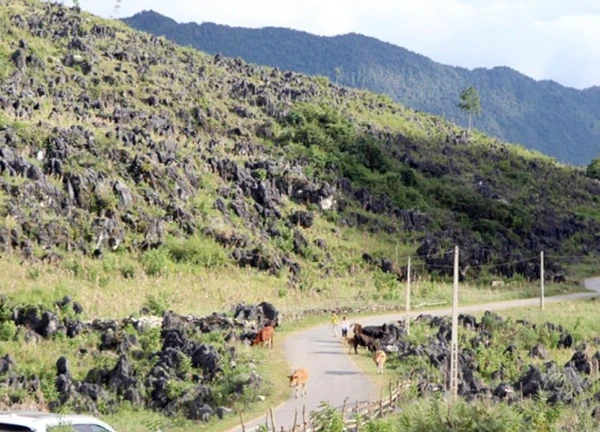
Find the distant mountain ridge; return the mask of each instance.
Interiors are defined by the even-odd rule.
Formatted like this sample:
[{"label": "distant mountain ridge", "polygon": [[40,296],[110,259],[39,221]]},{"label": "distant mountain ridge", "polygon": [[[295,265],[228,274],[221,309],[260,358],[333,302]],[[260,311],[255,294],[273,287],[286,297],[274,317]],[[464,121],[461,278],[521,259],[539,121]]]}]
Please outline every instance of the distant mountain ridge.
[{"label": "distant mountain ridge", "polygon": [[[443,116],[466,127],[467,119],[457,106],[458,96],[461,90],[471,85],[477,88],[481,96],[483,113],[474,123],[476,128],[507,141],[520,143],[527,147],[555,157],[561,161],[576,164],[586,164],[600,153],[600,87],[578,90],[566,87],[552,81],[537,81],[507,67],[467,69],[439,64],[424,56],[395,45],[355,33],[332,37],[324,37],[290,29],[271,27],[253,29],[206,23],[201,24],[189,23],[182,24],[153,11],[144,11],[122,21],[133,27],[157,35],[163,35],[181,45],[190,45],[209,54],[220,53],[230,57],[240,57],[249,62],[314,75],[323,75],[342,85],[386,93],[397,101],[417,109]],[[340,68],[341,72],[336,76],[335,68]]]}]

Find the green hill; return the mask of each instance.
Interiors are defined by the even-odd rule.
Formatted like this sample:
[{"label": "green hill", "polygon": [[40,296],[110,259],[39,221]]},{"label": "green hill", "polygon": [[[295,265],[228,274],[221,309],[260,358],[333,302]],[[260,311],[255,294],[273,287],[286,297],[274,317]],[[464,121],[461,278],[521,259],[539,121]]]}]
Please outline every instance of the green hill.
[{"label": "green hill", "polygon": [[[574,164],[587,164],[600,153],[600,96],[596,88],[580,91],[549,81],[536,81],[507,67],[471,70],[443,65],[400,47],[358,34],[350,34],[333,37],[321,37],[284,28],[249,29],[205,23],[198,25],[194,23],[180,24],[153,11],[145,11],[123,20],[134,28],[167,37],[182,45],[189,45],[211,54],[221,53],[230,57],[240,57],[249,62],[314,75],[323,75],[344,85],[388,94],[395,100],[413,108],[439,115],[464,126],[468,123],[465,116],[457,107],[458,96],[465,87],[473,86],[478,89],[482,99],[483,113],[475,122],[477,128],[505,141],[521,143],[527,147]],[[336,77],[335,68],[341,68],[341,73]]]},{"label": "green hill", "polygon": [[[599,182],[586,178],[582,170],[562,166],[550,159],[475,133],[471,138],[462,129],[442,119],[396,105],[383,96],[336,87],[326,80],[257,66],[219,56],[212,57],[147,34],[133,32],[109,22],[86,21],[83,14],[36,3],[12,1],[3,8],[0,119],[1,172],[0,242],[6,252],[16,251],[28,258],[55,261],[72,254],[99,257],[118,251],[145,256],[163,250],[175,261],[214,267],[230,263],[288,277],[292,286],[303,286],[316,276],[337,275],[364,253],[392,255],[380,245],[401,242],[424,253],[442,253],[451,243],[463,246],[462,261],[473,266],[512,262],[545,249],[548,253],[586,254],[597,251]],[[377,239],[374,250],[356,251],[352,258],[333,248],[330,226],[372,233]],[[517,272],[535,278],[534,270],[517,265],[492,270],[510,277]],[[442,260],[427,259],[428,270],[445,273],[449,255]]]}]

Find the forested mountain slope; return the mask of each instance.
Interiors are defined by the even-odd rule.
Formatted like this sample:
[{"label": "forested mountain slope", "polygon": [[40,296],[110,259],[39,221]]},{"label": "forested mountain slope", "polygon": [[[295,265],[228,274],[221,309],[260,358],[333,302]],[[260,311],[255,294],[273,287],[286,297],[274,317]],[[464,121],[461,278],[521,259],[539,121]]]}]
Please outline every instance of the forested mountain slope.
[{"label": "forested mountain slope", "polygon": [[[163,35],[182,45],[189,45],[211,54],[221,53],[230,57],[240,57],[249,62],[314,75],[323,75],[344,85],[388,94],[395,100],[413,108],[443,116],[452,121],[466,126],[467,118],[457,107],[459,94],[465,87],[474,86],[480,91],[483,108],[482,116],[475,121],[476,128],[506,141],[518,143],[573,164],[587,164],[600,153],[600,95],[596,88],[580,91],[547,81],[536,81],[507,67],[471,70],[443,65],[400,47],[358,34],[350,34],[333,37],[321,37],[284,28],[249,29],[206,23],[199,25],[192,23],[182,24],[152,11],[144,11],[124,20],[129,26],[158,35]],[[340,69],[339,75],[334,71]]]}]

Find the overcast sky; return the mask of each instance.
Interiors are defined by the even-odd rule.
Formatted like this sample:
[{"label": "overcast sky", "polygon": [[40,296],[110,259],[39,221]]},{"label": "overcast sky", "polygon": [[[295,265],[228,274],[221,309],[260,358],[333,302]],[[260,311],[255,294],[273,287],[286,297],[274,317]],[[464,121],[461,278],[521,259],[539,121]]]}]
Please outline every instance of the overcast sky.
[{"label": "overcast sky", "polygon": [[[123,0],[118,17],[126,17],[143,10],[153,9],[180,22],[208,22],[247,27],[282,26],[324,35],[334,35],[352,32],[360,33],[399,45],[443,63],[471,68],[478,67],[509,66],[537,79],[552,79],[564,85],[579,88],[600,85],[600,0],[302,0]],[[97,14],[109,17],[115,0],[79,0],[83,8]]]}]

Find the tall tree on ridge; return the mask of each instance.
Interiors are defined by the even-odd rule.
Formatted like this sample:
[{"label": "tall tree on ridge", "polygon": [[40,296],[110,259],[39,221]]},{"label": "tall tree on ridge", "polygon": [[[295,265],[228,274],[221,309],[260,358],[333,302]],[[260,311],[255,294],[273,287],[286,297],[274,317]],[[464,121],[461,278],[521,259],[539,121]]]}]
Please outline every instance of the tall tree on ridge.
[{"label": "tall tree on ridge", "polygon": [[479,95],[477,91],[474,87],[469,87],[461,92],[460,97],[460,101],[458,107],[467,113],[469,117],[468,128],[469,132],[471,131],[472,119],[473,114],[477,115],[481,115],[481,108],[480,99]]}]

